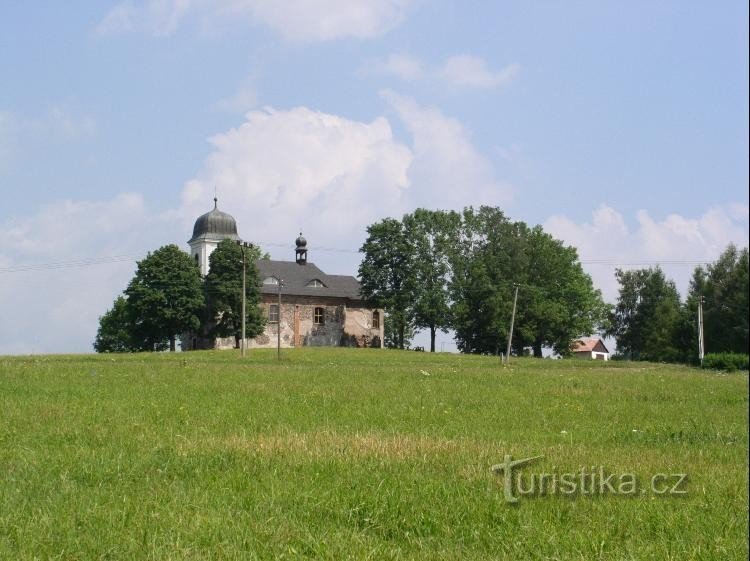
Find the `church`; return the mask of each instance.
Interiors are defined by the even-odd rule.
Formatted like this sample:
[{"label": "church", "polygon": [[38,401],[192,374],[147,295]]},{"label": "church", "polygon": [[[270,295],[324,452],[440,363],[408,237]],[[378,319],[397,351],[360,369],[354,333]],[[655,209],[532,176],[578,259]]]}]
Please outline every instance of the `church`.
[{"label": "church", "polygon": [[[276,347],[279,332],[282,347],[325,346],[384,347],[384,310],[369,305],[360,295],[360,282],[353,276],[327,274],[308,260],[307,240],[300,234],[295,241],[295,261],[261,259],[256,262],[261,281],[261,306],[267,321],[264,333],[247,341],[247,348]],[[214,197],[214,209],[196,219],[189,245],[191,253],[204,277],[209,272],[209,255],[224,238],[240,242],[235,218],[218,209],[218,201]],[[184,350],[213,348],[218,349],[236,348],[234,337],[207,340],[194,336],[186,336],[182,344]]]}]

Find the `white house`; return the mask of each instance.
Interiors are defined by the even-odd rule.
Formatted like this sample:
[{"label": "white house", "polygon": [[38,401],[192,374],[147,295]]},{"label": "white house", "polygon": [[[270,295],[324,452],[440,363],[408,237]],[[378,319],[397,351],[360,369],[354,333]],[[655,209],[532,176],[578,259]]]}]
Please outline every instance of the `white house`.
[{"label": "white house", "polygon": [[576,358],[591,360],[609,360],[610,353],[604,344],[601,338],[595,337],[597,338],[585,338],[575,342],[572,349],[573,357]]}]

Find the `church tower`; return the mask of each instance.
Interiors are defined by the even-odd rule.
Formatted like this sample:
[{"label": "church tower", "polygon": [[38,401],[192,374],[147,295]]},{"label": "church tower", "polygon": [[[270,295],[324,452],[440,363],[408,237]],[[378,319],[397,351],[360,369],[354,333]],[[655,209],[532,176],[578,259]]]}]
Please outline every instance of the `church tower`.
[{"label": "church tower", "polygon": [[188,242],[193,257],[198,265],[203,276],[207,275],[209,268],[209,257],[220,241],[226,239],[239,240],[235,218],[217,209],[218,198],[214,197],[214,209],[198,218],[195,223],[192,237]]}]

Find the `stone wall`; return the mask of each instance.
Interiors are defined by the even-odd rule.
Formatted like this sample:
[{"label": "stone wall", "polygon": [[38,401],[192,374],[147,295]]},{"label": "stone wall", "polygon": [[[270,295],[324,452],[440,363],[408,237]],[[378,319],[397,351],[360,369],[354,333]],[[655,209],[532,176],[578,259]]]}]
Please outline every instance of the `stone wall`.
[{"label": "stone wall", "polygon": [[[247,340],[247,348],[276,348],[280,324],[281,334],[281,347],[286,348],[301,346],[345,346],[382,348],[384,339],[383,324],[383,309],[372,309],[360,302],[337,299],[315,299],[308,297],[294,297],[286,296],[282,298],[280,323],[267,321],[263,335]],[[237,347],[234,337],[211,339],[185,339],[197,343],[197,348],[233,349]],[[261,306],[264,316],[268,319],[270,306],[277,303],[276,297],[264,294]],[[324,308],[324,321],[321,325],[314,322],[314,312],[317,307]],[[379,327],[373,327],[373,312],[378,312],[380,320]]]},{"label": "stone wall", "polygon": [[[286,295],[287,303],[282,299],[280,324],[281,328],[281,347],[310,346],[367,346],[382,347],[383,329],[382,325],[383,311],[370,309],[359,302],[343,301],[339,299],[315,299],[308,297],[296,297],[289,303],[290,297]],[[248,342],[248,347],[276,347],[277,337],[279,326],[276,322],[267,322],[264,334]],[[268,318],[270,306],[277,303],[276,297],[265,295],[261,305],[266,318]],[[319,307],[324,309],[324,323],[315,324],[314,311]],[[373,311],[380,313],[380,327],[372,328]]]}]

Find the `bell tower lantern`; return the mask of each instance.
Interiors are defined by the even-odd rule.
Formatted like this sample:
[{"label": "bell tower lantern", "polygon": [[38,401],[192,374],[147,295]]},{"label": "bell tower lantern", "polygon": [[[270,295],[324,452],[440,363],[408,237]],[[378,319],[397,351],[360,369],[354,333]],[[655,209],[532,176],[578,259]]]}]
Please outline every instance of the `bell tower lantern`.
[{"label": "bell tower lantern", "polygon": [[297,264],[301,265],[305,265],[307,261],[307,242],[301,232],[296,240],[296,248],[295,252],[296,260]]}]

